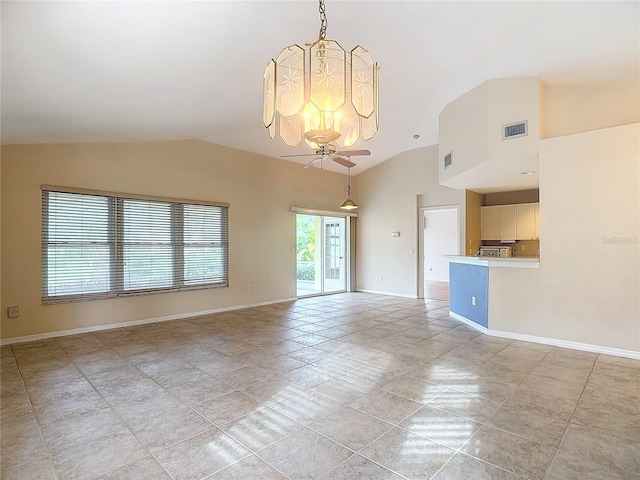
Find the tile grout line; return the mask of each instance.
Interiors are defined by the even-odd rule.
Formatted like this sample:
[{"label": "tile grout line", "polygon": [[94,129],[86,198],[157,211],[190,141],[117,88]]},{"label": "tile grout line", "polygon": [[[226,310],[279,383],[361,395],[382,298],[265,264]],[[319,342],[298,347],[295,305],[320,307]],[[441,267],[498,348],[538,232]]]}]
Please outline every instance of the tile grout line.
[{"label": "tile grout line", "polygon": [[[47,453],[48,454],[38,458],[48,458],[57,478],[60,478],[59,472],[54,463],[52,455],[50,451],[48,443],[45,440],[41,425],[37,418],[37,415],[27,388],[24,379],[15,351],[11,343],[7,346],[11,349],[12,357],[16,364],[21,384],[30,406],[32,414],[40,435],[40,437],[46,449]],[[7,468],[2,468],[0,472],[1,473],[11,468],[27,465],[33,461],[33,459],[26,462],[20,463]]]},{"label": "tile grout line", "polygon": [[579,397],[573,410],[570,417],[561,439],[559,443],[555,453],[544,474],[543,478],[546,478],[551,470],[552,466],[560,452],[563,443],[571,426],[572,421],[578,408],[580,401],[595,367],[596,362],[600,355],[599,353],[594,361],[586,381],[585,382]]},{"label": "tile grout line", "polygon": [[[145,444],[124,420],[102,394],[99,389],[95,386],[82,370],[78,366],[73,359],[71,359],[74,365],[85,379],[102,399],[108,407],[111,412],[131,434],[146,452],[148,456],[151,456],[167,474],[171,478],[173,478],[165,468],[164,465],[159,462],[154,453],[150,451],[149,447]],[[123,465],[121,465],[107,472],[104,472],[92,479],[95,480],[99,480],[100,477],[143,459],[143,457],[133,460]],[[132,364],[129,359],[124,356],[110,347],[107,349],[114,352],[124,360],[128,364],[139,371],[136,365]],[[90,439],[95,440],[106,437],[107,435],[103,436]],[[145,375],[144,372],[140,372]]]},{"label": "tile grout line", "polygon": [[[362,342],[354,343],[346,341],[339,341],[339,339],[357,332],[367,332],[368,330],[377,329],[383,327],[391,327],[396,322],[413,317],[415,315],[405,315],[380,323],[376,325],[370,325],[364,328],[357,327],[359,329],[341,336],[340,336],[335,339],[328,339],[320,344],[312,346],[310,347],[300,342],[301,349],[308,348],[317,348],[326,353],[327,358],[335,358],[336,355],[342,355],[343,350],[340,344],[347,346],[352,352],[354,349],[366,351],[369,350],[379,351],[376,345],[376,341],[382,341],[382,338],[375,337],[371,342]],[[389,424],[392,425],[388,429],[359,450],[355,451],[328,436],[323,434],[312,427],[301,423],[283,412],[276,409],[275,410],[291,419],[295,422],[301,425],[301,428],[314,432],[319,435],[326,438],[330,441],[343,447],[352,452],[350,456],[342,462],[331,468],[336,468],[346,462],[355,455],[360,455],[372,462],[388,470],[393,471],[387,467],[359,453],[358,452],[366,448],[373,443],[379,440],[383,436],[393,429],[397,428],[404,431],[411,431],[402,426],[401,428],[400,424],[425,406],[438,410],[442,409],[429,405],[429,402],[440,396],[445,392],[451,390],[459,391],[462,393],[483,398],[483,396],[465,392],[462,390],[456,390],[455,383],[451,385],[448,385],[444,391],[439,393],[427,403],[416,402],[420,404],[417,411],[410,414],[404,417],[396,424]],[[544,475],[547,476],[560,450],[560,446],[566,437],[572,421],[575,416],[581,398],[586,390],[586,386],[593,373],[594,373],[597,360],[601,356],[597,356],[593,363],[588,377],[583,386],[582,390],[574,407],[565,429],[559,446],[555,448],[554,454],[545,471]],[[247,323],[260,328],[270,325],[281,325],[286,322],[284,316],[276,317],[271,317],[270,315],[262,316],[256,312],[246,316]],[[451,342],[452,346],[455,342],[456,346],[455,346],[450,349],[441,353],[436,357],[428,362],[427,363],[433,362],[442,357],[449,354],[453,350],[467,344],[479,336],[467,338],[463,335],[458,336],[452,335],[451,338],[457,341]],[[212,477],[218,472],[253,455],[259,458],[272,468],[279,471],[263,458],[257,455],[257,450],[255,453],[243,443],[238,440],[235,441],[244,446],[251,453],[233,463],[221,468],[216,472],[206,475],[206,478]],[[199,415],[212,425],[213,428],[205,431],[207,432],[216,428],[235,439],[233,435],[228,434],[223,428],[214,423],[209,421],[206,417],[193,407],[182,400],[176,397],[178,401],[179,401],[193,412]],[[501,431],[514,436],[519,437],[530,442],[538,443],[542,445],[547,445],[543,442],[535,442],[524,436],[517,434],[495,427],[493,427],[486,422],[489,420],[483,420],[477,423],[481,425]],[[268,407],[273,409],[273,406],[267,404],[249,394],[240,390],[263,381],[259,380],[252,383],[234,390],[233,391],[238,391],[256,400],[261,406],[260,408]],[[437,475],[452,459],[458,453],[465,455],[461,450],[466,443],[474,436],[472,435],[459,447],[455,450],[453,454],[433,475]],[[384,391],[390,394],[415,402],[416,400],[384,389],[384,385],[392,382],[398,379],[393,379],[381,385],[376,385],[372,391],[377,390]],[[136,439],[164,469],[164,465],[160,463],[155,454],[150,453],[148,449],[137,437],[120,416],[116,414],[116,417],[129,429]],[[111,406],[93,384],[87,378],[83,371],[80,372],[82,376],[92,387],[100,396],[112,412],[115,414]],[[376,315],[369,317],[370,320],[385,317],[393,310],[389,303],[389,310],[387,311],[380,309]],[[309,388],[301,387],[295,382],[288,381],[292,384],[304,389],[306,391],[326,397],[327,396],[318,391],[311,390],[318,385],[314,385]],[[373,418],[380,419],[376,416],[350,406],[350,405],[343,402],[337,402],[348,408],[353,408],[355,410]],[[274,441],[262,448],[262,450],[289,437],[302,430],[298,430],[294,432]],[[495,352],[483,362],[481,364],[485,363],[507,348],[512,342],[508,344],[504,344],[501,349]],[[336,374],[331,374],[327,382],[334,381],[345,376],[344,371]],[[160,384],[158,380],[143,373],[145,377],[150,379],[170,394],[176,396],[172,392]],[[311,309],[309,312],[303,315],[310,315],[310,317],[301,317],[304,318],[309,318],[318,316],[320,309]],[[263,345],[261,344],[253,344],[253,348],[260,350],[264,349],[267,350],[270,348],[270,344]],[[187,439],[183,439],[169,446],[162,448],[170,448],[175,445],[181,443],[201,434],[205,432],[201,432],[192,436]],[[459,327],[459,325],[448,328],[432,337],[436,337],[437,335],[449,332]],[[122,357],[135,368],[140,369],[137,365],[131,363],[128,357],[125,356],[116,351],[116,353]],[[409,342],[407,345],[415,346],[421,348],[423,347],[416,344],[432,338],[431,336],[418,342],[414,343]],[[500,403],[500,409],[507,401],[516,392],[514,391]],[[477,460],[505,471],[509,471],[503,468],[480,459]],[[449,412],[447,410],[442,410],[454,416],[465,418],[468,418],[457,413]],[[548,350],[539,362],[535,365],[539,366],[544,359],[548,357],[549,353]],[[403,325],[402,331],[406,330],[410,330],[418,326],[407,326]],[[53,462],[47,441],[45,442],[51,463],[53,464]],[[36,422],[40,430],[40,434],[43,439],[42,428],[36,417]],[[29,400],[33,414],[35,417],[35,412],[27,391],[27,397]],[[315,422],[332,414],[331,411],[325,415],[313,421]],[[248,339],[251,337],[243,337],[242,342],[253,343]],[[357,359],[361,358],[357,356],[345,356],[346,359]],[[367,367],[366,363],[363,363],[359,368],[366,371]],[[315,360],[314,362],[306,365],[318,365],[321,360]],[[274,378],[281,379],[285,378],[284,374],[282,375],[277,374]],[[329,371],[333,371],[328,364],[326,367],[324,365],[318,368],[324,369],[328,367]],[[21,373],[21,379],[23,387],[26,392],[26,387]],[[238,359],[236,357],[219,352],[236,360]],[[518,387],[522,386],[525,380],[518,382]],[[443,445],[436,440],[432,440],[428,437],[424,437],[434,442]],[[296,341],[287,338],[283,338],[283,341],[292,341]],[[195,368],[199,368],[187,361],[186,364],[191,365]],[[253,363],[248,364],[253,367],[260,366]],[[214,375],[211,376],[224,383],[224,382]],[[310,322],[306,325],[312,325],[318,322]],[[17,358],[15,358],[15,352],[11,349],[17,364]],[[402,310],[408,310],[411,308],[419,308],[417,307],[409,307]],[[430,321],[426,323],[430,323],[438,321],[438,319]],[[524,378],[527,378],[532,374],[533,370]],[[607,433],[609,433],[606,430],[596,429]],[[460,357],[460,360],[466,360],[465,357]],[[113,350],[113,346],[109,346],[109,350]],[[73,358],[73,356],[69,357],[65,351],[65,355],[69,358]],[[322,345],[327,344],[323,347],[327,350],[322,350]],[[215,348],[209,346],[212,350],[217,351]],[[210,332],[215,332],[216,330],[212,328]],[[273,370],[271,367],[268,371],[271,373]],[[54,464],[54,470],[56,470],[56,476],[58,473]],[[430,383],[427,380],[419,379],[428,383]],[[250,412],[243,416],[249,415],[254,412]],[[379,303],[383,307],[387,304]],[[455,371],[457,369],[448,367],[450,369]],[[403,375],[397,378],[401,378],[408,375]],[[548,395],[543,392],[538,392],[544,395]],[[282,312],[287,312],[288,310],[283,309]],[[351,322],[352,323],[356,323],[362,320]],[[280,356],[288,356],[287,354],[279,355]],[[329,397],[332,401],[336,401],[333,398]],[[210,320],[214,321],[214,315]],[[278,335],[274,333],[270,333],[270,335]],[[307,368],[304,366],[300,366],[299,368]],[[447,315],[438,318],[445,318]],[[536,351],[536,349],[531,349],[531,351]],[[473,373],[468,373],[469,377]],[[458,330],[462,333],[463,329]],[[472,458],[476,458],[471,455],[469,455]],[[195,326],[202,327],[201,325],[197,325]],[[384,419],[379,420],[384,421],[387,423]],[[179,333],[181,331],[176,329]],[[451,447],[444,446],[451,449]],[[156,344],[153,345],[157,348]],[[337,310],[340,307],[336,307]],[[423,316],[426,313],[422,313]],[[461,367],[463,371],[465,369]],[[553,397],[555,395],[549,395]],[[475,422],[477,420],[471,420]],[[322,476],[326,476],[326,473]],[[357,378],[352,379],[357,380]],[[324,381],[320,383],[325,383]],[[363,397],[366,393],[362,395]]]}]

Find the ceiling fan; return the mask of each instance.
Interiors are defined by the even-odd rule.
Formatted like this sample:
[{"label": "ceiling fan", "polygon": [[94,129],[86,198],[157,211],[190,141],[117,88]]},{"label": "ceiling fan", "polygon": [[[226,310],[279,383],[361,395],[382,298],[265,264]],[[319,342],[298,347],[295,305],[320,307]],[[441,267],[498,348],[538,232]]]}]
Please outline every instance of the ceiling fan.
[{"label": "ceiling fan", "polygon": [[[309,168],[319,163],[322,169],[322,160],[326,159],[330,159],[335,162],[348,168],[356,166],[349,158],[352,156],[358,156],[369,155],[372,153],[368,150],[336,151],[336,148],[332,145],[321,145],[314,153],[310,154],[286,155],[281,156],[282,158],[291,157],[311,156],[316,155],[317,157],[303,167],[305,168]],[[348,157],[344,159],[341,155]]]}]

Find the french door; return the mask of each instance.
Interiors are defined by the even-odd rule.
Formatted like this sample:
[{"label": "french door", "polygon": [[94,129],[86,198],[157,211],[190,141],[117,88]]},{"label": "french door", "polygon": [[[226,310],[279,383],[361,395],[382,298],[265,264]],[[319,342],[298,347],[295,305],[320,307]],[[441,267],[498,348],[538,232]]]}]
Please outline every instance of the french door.
[{"label": "french door", "polygon": [[296,222],[297,228],[297,297],[343,292],[346,291],[348,273],[347,268],[347,222],[345,217],[339,217],[298,213]]}]

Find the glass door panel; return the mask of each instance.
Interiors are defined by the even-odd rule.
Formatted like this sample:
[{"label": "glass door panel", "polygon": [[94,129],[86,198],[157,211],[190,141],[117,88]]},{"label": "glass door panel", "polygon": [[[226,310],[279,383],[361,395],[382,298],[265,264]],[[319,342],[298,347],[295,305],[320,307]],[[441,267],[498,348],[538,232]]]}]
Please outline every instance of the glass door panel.
[{"label": "glass door panel", "polygon": [[346,291],[347,274],[346,269],[346,219],[342,217],[328,217],[317,215],[297,214],[296,225],[297,235],[296,250],[297,272],[297,297],[319,295]]},{"label": "glass door panel", "polygon": [[318,295],[322,293],[321,256],[316,240],[320,238],[319,234],[321,217],[311,215],[297,214],[296,226],[297,228],[297,244],[296,251],[297,273],[297,296]]},{"label": "glass door panel", "polygon": [[324,243],[323,247],[324,257],[324,293],[332,293],[346,290],[345,259],[345,217],[323,217],[323,237]]}]

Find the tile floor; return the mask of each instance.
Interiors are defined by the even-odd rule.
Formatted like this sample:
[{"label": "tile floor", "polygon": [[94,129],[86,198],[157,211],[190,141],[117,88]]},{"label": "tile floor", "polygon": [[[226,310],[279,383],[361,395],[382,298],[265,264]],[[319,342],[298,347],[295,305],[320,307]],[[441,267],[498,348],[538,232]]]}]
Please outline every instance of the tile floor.
[{"label": "tile floor", "polygon": [[484,336],[448,316],[447,301],[423,301],[360,293],[313,298],[183,320],[111,330],[1,347],[1,477],[5,479],[245,479],[512,479],[585,480],[640,479],[640,361]]}]

